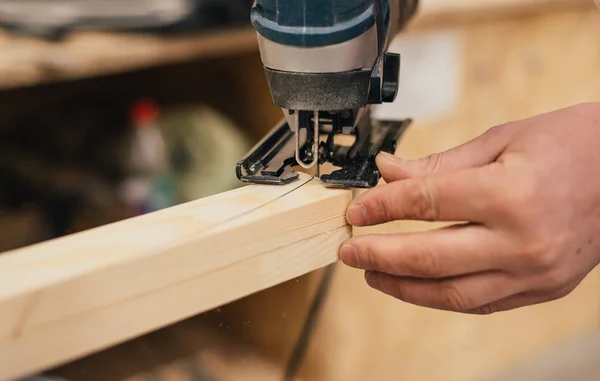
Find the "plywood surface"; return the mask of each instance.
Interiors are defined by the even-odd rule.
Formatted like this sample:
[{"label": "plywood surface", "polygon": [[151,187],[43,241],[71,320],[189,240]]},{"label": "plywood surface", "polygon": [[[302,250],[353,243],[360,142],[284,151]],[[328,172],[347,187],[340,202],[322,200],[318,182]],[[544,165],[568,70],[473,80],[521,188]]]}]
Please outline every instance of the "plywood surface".
[{"label": "plywood surface", "polygon": [[[408,305],[369,289],[363,280],[363,273],[340,266],[328,303],[303,370],[307,379],[334,381],[395,381],[476,381],[537,357],[540,352],[550,349],[573,336],[586,334],[600,325],[600,271],[593,272],[574,293],[560,301],[491,316],[479,317],[433,311]],[[600,88],[597,84],[600,65],[600,12],[574,11],[539,15],[510,20],[423,31],[411,36],[411,40],[450,37],[457,39],[459,76],[455,96],[456,105],[446,113],[434,115],[425,122],[425,115],[417,119],[399,146],[398,155],[404,158],[415,158],[450,148],[476,136],[494,125],[586,101],[600,101]],[[414,231],[433,227],[428,224],[405,222],[368,230],[361,230],[356,233]],[[422,78],[433,76],[451,62],[442,60],[438,62],[424,61]],[[432,95],[441,89],[434,86],[428,89]]]},{"label": "plywood surface", "polygon": [[352,196],[350,191],[327,189],[307,175],[299,181],[284,187],[251,186],[155,213],[0,255],[0,380],[6,380],[50,367],[114,345],[321,268],[335,262],[339,245],[351,235],[345,217],[345,210]]},{"label": "plywood surface", "polygon": [[600,379],[600,364],[597,359],[600,352],[600,330],[591,330],[568,340],[562,341],[555,347],[541,353],[511,369],[496,376],[490,377],[481,381],[530,381],[534,380],[555,381],[575,380],[580,381],[595,381]]}]

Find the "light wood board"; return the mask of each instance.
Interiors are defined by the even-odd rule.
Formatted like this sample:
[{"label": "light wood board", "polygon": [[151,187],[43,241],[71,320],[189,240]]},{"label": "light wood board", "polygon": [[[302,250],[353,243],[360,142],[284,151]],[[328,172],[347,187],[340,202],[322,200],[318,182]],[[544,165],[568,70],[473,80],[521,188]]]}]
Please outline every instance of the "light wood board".
[{"label": "light wood board", "polygon": [[302,175],[300,180],[286,186],[250,186],[180,206],[0,255],[0,380],[4,381],[39,371],[114,345],[286,281],[336,262],[339,246],[351,233],[345,218],[345,210],[353,195],[350,191],[325,189],[318,180]]}]

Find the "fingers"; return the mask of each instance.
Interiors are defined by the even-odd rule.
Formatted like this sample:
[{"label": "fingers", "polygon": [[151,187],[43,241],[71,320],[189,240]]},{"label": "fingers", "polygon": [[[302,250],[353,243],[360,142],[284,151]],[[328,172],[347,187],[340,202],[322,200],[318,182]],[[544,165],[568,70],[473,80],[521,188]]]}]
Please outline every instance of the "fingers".
[{"label": "fingers", "polygon": [[468,310],[460,312],[473,315],[490,315],[499,312],[503,312],[549,301],[541,298],[528,295],[519,294],[519,295],[510,296],[501,300]]},{"label": "fingers", "polygon": [[417,160],[405,161],[393,155],[383,153],[377,157],[377,166],[384,180],[389,183],[395,181],[447,171],[451,171],[482,166],[492,163],[501,155],[511,140],[515,130],[508,125],[504,125],[490,129],[480,136],[455,148],[428,156]]},{"label": "fingers", "polygon": [[550,292],[546,291],[525,291],[531,289],[525,278],[520,278],[505,272],[491,271],[464,276],[438,280],[418,279],[399,277],[374,271],[366,271],[365,278],[369,286],[386,294],[411,304],[434,309],[479,315],[486,315],[549,302],[560,299],[568,295],[580,284],[576,281]]},{"label": "fingers", "polygon": [[388,183],[406,179],[417,176],[421,172],[416,169],[417,165],[413,164],[413,162],[404,160],[394,155],[386,153],[380,153],[375,160],[379,171],[383,179]]},{"label": "fingers", "polygon": [[423,307],[447,311],[471,313],[471,311],[476,311],[499,300],[505,299],[522,292],[523,287],[508,274],[503,272],[490,272],[475,274],[463,277],[440,280],[418,280],[406,278],[402,278],[376,272],[368,271],[365,276],[369,286],[391,296],[411,304]]},{"label": "fingers", "polygon": [[387,235],[374,235],[359,237],[349,240],[342,248],[340,252],[342,261],[350,267],[381,272],[396,276],[419,278],[438,278],[451,277],[503,268],[509,256],[510,247],[504,247],[505,243],[498,238],[493,232],[484,226],[478,225],[467,225],[450,227],[424,232]]},{"label": "fingers", "polygon": [[471,310],[465,311],[465,313],[479,315],[487,315],[499,312],[507,311],[533,305],[546,303],[560,299],[570,294],[579,284],[581,280],[577,280],[557,289],[550,291],[545,291],[523,292]]},{"label": "fingers", "polygon": [[445,221],[465,221],[483,223],[489,212],[489,207],[497,188],[496,185],[500,176],[493,167],[482,167],[453,172],[441,173],[430,176],[410,179],[383,185],[365,193],[354,201],[349,207],[347,214],[347,219],[352,226],[370,226],[398,220]]}]

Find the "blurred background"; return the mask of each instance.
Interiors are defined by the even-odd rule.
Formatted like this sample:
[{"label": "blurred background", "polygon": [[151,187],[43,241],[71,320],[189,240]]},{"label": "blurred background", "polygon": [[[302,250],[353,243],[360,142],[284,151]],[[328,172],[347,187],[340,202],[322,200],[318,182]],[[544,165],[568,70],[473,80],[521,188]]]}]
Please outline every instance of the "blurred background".
[{"label": "blurred background", "polygon": [[[282,116],[272,103],[249,18],[252,0],[0,0],[0,251],[7,251],[240,187],[234,173],[235,164]],[[591,0],[422,0],[421,11],[409,29],[395,40],[391,48],[404,56],[398,100],[375,111],[380,118],[414,118],[415,122],[398,147],[398,155],[409,159],[448,149],[474,137],[494,125],[587,101],[600,101],[600,12]],[[361,273],[338,266],[313,335],[299,364],[298,380],[353,381],[600,380],[597,331],[600,323],[600,273],[593,272],[573,294],[561,301],[487,317],[471,317],[410,307],[367,289]],[[322,272],[316,272],[179,324],[48,372],[48,377],[69,381],[174,380],[279,380],[295,349]],[[377,228],[376,232],[409,231],[431,228],[432,224],[396,223]]]}]

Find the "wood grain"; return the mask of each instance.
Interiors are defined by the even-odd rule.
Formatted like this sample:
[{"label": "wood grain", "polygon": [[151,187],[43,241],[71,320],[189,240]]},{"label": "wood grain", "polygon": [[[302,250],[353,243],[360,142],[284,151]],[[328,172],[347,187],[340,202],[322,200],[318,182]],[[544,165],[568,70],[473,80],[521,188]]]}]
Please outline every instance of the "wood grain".
[{"label": "wood grain", "polygon": [[326,189],[317,181],[303,175],[300,181],[284,187],[250,186],[159,212],[4,254],[0,258],[0,380],[6,380],[40,370],[100,350],[321,268],[336,261],[339,245],[351,235],[345,217],[345,210],[352,196],[350,191]]}]

